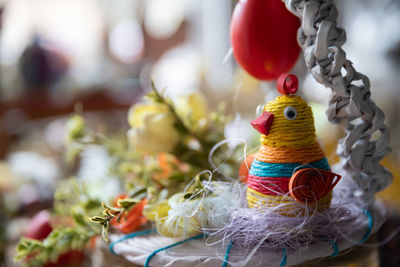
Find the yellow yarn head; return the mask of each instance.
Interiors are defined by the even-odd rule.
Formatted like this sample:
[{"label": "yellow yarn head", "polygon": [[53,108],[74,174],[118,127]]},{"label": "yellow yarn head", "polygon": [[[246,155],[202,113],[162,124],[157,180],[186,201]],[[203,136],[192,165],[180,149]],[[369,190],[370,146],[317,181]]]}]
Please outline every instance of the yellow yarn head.
[{"label": "yellow yarn head", "polygon": [[261,135],[261,141],[263,145],[274,147],[289,147],[310,146],[316,143],[316,139],[313,114],[311,108],[301,97],[294,95],[283,95],[277,97],[275,100],[268,102],[265,106],[263,110],[273,114],[273,121],[268,135]]}]

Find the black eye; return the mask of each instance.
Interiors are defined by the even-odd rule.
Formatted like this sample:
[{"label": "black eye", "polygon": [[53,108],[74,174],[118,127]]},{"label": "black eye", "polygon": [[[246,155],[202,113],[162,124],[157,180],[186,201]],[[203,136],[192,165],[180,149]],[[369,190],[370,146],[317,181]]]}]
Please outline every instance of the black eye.
[{"label": "black eye", "polygon": [[290,106],[289,106],[284,109],[284,115],[288,120],[292,120],[296,118],[297,116],[297,111],[294,107]]}]

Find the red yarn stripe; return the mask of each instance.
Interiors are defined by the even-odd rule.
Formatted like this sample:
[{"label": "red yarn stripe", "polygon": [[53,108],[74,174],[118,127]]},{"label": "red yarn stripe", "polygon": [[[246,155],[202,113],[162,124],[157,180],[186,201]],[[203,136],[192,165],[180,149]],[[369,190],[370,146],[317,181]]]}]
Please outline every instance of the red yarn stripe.
[{"label": "red yarn stripe", "polygon": [[249,175],[248,178],[247,183],[248,187],[260,193],[268,195],[285,195],[289,193],[289,183],[290,177],[262,177],[251,175]]}]

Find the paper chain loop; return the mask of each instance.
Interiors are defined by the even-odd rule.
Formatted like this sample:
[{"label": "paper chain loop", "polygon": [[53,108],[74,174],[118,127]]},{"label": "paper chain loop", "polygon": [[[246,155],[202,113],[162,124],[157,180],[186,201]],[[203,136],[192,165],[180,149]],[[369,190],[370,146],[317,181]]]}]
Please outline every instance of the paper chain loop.
[{"label": "paper chain loop", "polygon": [[[390,184],[392,179],[391,173],[378,163],[390,150],[389,144],[390,138],[388,129],[384,122],[384,114],[370,98],[370,83],[368,77],[356,71],[346,56],[345,51],[340,47],[346,42],[346,33],[344,29],[337,27],[336,22],[338,12],[333,0],[285,0],[286,5],[289,11],[302,19],[302,25],[298,32],[298,41],[304,52],[305,61],[308,69],[316,81],[332,89],[327,114],[328,120],[332,123],[341,125],[346,132],[346,137],[339,141],[338,154],[343,160],[343,167],[353,178],[363,192],[363,200],[368,203],[373,201],[375,193],[382,190]],[[379,137],[372,139],[373,134]]]}]

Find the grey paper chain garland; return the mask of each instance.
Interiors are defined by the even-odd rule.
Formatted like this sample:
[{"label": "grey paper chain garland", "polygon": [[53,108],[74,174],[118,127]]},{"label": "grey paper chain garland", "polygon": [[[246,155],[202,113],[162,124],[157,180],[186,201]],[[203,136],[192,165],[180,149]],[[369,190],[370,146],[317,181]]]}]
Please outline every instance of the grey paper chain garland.
[{"label": "grey paper chain garland", "polygon": [[346,137],[339,141],[338,154],[342,159],[343,167],[353,178],[361,190],[363,200],[369,203],[373,200],[376,192],[381,191],[391,183],[392,179],[391,173],[378,163],[390,150],[389,144],[390,138],[388,129],[384,122],[384,114],[370,98],[370,83],[368,77],[356,71],[352,65],[352,62],[346,59],[346,52],[340,47],[346,42],[346,33],[344,29],[337,27],[336,22],[338,12],[333,0],[286,0],[286,5],[289,11],[302,19],[302,25],[298,32],[298,41],[303,50],[307,67],[314,79],[332,90],[329,101],[329,107],[327,111],[328,120],[332,123],[340,125],[346,132]]}]

